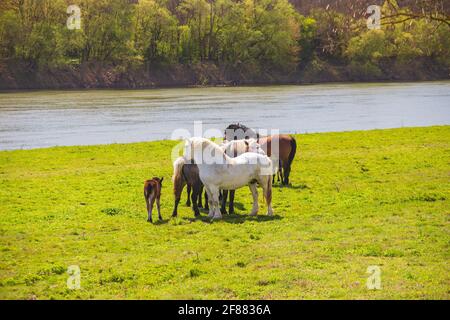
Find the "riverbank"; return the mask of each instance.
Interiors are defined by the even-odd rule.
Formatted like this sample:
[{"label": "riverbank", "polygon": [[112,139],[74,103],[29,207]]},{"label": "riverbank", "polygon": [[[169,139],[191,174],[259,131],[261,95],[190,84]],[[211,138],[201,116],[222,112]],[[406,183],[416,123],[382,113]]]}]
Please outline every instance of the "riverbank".
[{"label": "riverbank", "polygon": [[430,58],[414,59],[406,64],[390,59],[382,61],[376,68],[372,66],[353,64],[332,63],[316,59],[298,70],[287,72],[268,70],[253,71],[243,66],[230,67],[217,65],[213,63],[201,63],[185,65],[147,67],[143,66],[116,66],[111,64],[89,63],[79,65],[60,67],[47,67],[35,68],[24,62],[10,60],[0,62],[0,90],[64,89],[108,88],[133,89],[176,87],[205,86],[273,85],[278,84],[306,84],[348,82],[413,81],[450,80],[450,70]]},{"label": "riverbank", "polygon": [[[296,135],[298,150],[291,175],[292,186],[288,188],[273,187],[275,217],[249,217],[251,195],[245,187],[236,193],[237,214],[210,224],[205,217],[194,221],[190,208],[181,205],[179,218],[169,220],[173,202],[171,178],[172,168],[170,156],[174,141],[8,151],[0,152],[0,235],[0,299],[7,299],[201,299],[308,299],[312,298],[353,299],[448,299],[448,218],[450,193],[448,189],[448,151],[450,147],[450,126]],[[156,175],[164,177],[162,203],[163,222],[155,225],[147,224],[142,188],[144,180]],[[371,264],[381,267],[381,290],[366,289],[367,269]],[[77,264],[81,271],[81,290],[68,290],[66,268]],[[261,214],[266,209],[261,201]]]}]

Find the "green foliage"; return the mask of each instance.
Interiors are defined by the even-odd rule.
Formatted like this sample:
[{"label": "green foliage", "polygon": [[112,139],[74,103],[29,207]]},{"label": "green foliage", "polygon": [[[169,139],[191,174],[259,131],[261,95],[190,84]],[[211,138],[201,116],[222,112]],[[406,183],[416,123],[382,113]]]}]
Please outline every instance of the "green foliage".
[{"label": "green foliage", "polygon": [[349,71],[353,79],[363,80],[381,78],[382,74],[381,70],[376,63],[369,61],[351,61],[349,65]]},{"label": "green foliage", "polygon": [[20,31],[19,20],[16,13],[10,10],[8,11],[0,12],[0,56],[7,57],[12,57],[16,55],[16,43],[17,39],[16,38]]},{"label": "green foliage", "polygon": [[[31,0],[11,5],[14,9],[1,12],[2,19],[0,24],[1,54],[5,57],[14,57],[32,61],[39,65],[45,65],[50,62],[71,61],[85,62],[94,61],[110,63],[125,63],[129,61],[146,62],[150,64],[208,61],[220,62],[231,65],[250,64],[256,67],[290,69],[294,68],[298,57],[298,15],[287,0],[266,0],[237,2],[229,0],[208,1],[204,0],[182,0],[175,10],[170,11],[165,3],[152,0],[142,0],[136,5],[132,5],[126,0],[113,1],[109,0],[81,0],[78,4],[82,10],[82,30],[68,30],[65,26],[65,13],[66,5],[64,1],[45,1]],[[19,12],[29,12],[34,14],[21,16]],[[42,13],[49,11],[52,16]]]},{"label": "green foliage", "polygon": [[450,66],[449,54],[450,34],[450,28],[440,23],[428,21],[424,19],[419,19],[405,23],[389,25],[380,30],[370,30],[365,32],[350,39],[344,54],[350,61],[350,71],[355,74],[359,74],[365,77],[379,77],[381,74],[380,65],[383,60],[390,59],[395,59],[398,65],[402,66],[404,69],[408,69],[408,64],[412,61],[419,58],[429,58],[438,60],[444,65]]},{"label": "green foliage", "polygon": [[150,63],[175,62],[177,57],[178,45],[176,41],[177,37],[177,22],[174,16],[164,7],[152,0],[145,0],[139,2],[134,15],[134,36],[133,41],[137,56],[142,59]]},{"label": "green foliage", "polygon": [[82,29],[84,41],[81,57],[81,61],[89,61],[112,62],[129,60],[132,53],[131,46],[131,38],[132,26],[131,19],[133,11],[133,7],[125,0],[112,1],[110,0],[83,0],[79,3],[82,10]]},{"label": "green foliage", "polygon": [[[178,219],[170,218],[173,207],[171,151],[175,141],[4,151],[0,152],[0,299],[11,299],[208,299],[449,299],[448,284],[450,190],[448,186],[450,126],[438,127],[296,135],[298,149],[291,173],[292,187],[273,187],[274,218],[264,216],[265,204],[260,196],[260,216],[250,217],[252,197],[247,187],[236,192],[237,214],[210,223],[204,211],[201,218],[195,220],[191,208],[180,205]],[[166,177],[161,200],[163,223],[146,223],[147,215],[142,189],[144,181],[155,175]],[[378,265],[382,271],[382,290],[366,289],[367,266]],[[67,267],[78,264],[81,272],[81,290],[67,290]]]},{"label": "green foliage", "polygon": [[[384,59],[396,59],[406,67],[409,61],[418,58],[432,59],[445,66],[450,66],[450,29],[448,25],[438,20],[419,18],[403,21],[393,18],[383,20],[383,30],[367,31],[364,19],[337,12],[331,9],[316,8],[307,16],[301,16],[287,0],[182,0],[178,2],[158,0],[141,0],[135,5],[126,0],[81,0],[77,3],[81,9],[81,30],[68,30],[66,26],[68,0],[28,0],[24,1],[4,0],[0,6],[0,57],[22,60],[33,66],[56,66],[95,62],[118,65],[124,70],[131,65],[159,65],[192,64],[208,62],[226,66],[243,73],[268,73],[272,71],[293,72],[300,63],[301,69],[315,69],[307,66],[318,59],[340,64],[347,63],[351,69],[381,70],[380,63]],[[392,6],[386,4],[383,8],[383,15],[410,14],[411,10],[398,8],[394,1]]]},{"label": "green foliage", "polygon": [[316,51],[319,55],[330,58],[342,57],[343,52],[350,36],[351,36],[351,17],[346,16],[343,14],[330,10],[318,9],[314,9],[311,13],[312,18],[316,21],[315,29]]},{"label": "green foliage", "polygon": [[299,41],[300,55],[300,59],[301,63],[305,64],[313,59],[316,48],[316,30],[317,22],[314,18],[301,16],[300,21],[300,37]]},{"label": "green foliage", "polygon": [[349,43],[345,53],[350,60],[356,60],[360,62],[368,62],[377,63],[381,57],[389,57],[392,53],[392,47],[386,38],[386,33],[382,30],[371,30],[359,36],[355,37],[351,39]]},{"label": "green foliage", "polygon": [[43,65],[53,65],[59,63],[63,57],[63,53],[60,46],[58,45],[61,40],[60,34],[64,27],[62,18],[65,13],[65,8],[64,1],[60,0],[52,1],[46,0],[38,1],[28,1],[18,2],[8,10],[0,12],[0,41],[1,39],[0,51],[4,57],[14,57],[22,59],[36,66]]}]

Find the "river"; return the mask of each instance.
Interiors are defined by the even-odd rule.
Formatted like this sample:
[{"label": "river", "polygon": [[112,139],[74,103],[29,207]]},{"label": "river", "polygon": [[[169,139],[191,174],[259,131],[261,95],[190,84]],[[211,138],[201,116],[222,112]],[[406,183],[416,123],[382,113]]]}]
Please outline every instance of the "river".
[{"label": "river", "polygon": [[202,121],[204,130],[215,128],[222,130],[231,122],[240,122],[250,127],[268,129],[277,129],[284,133],[303,133],[359,130],[413,126],[450,125],[450,80],[441,82],[353,84],[331,84],[296,86],[231,87],[130,90],[41,91],[0,93],[0,149],[24,149],[57,146],[120,143],[170,139],[175,129],[185,129],[193,133],[194,121]]}]

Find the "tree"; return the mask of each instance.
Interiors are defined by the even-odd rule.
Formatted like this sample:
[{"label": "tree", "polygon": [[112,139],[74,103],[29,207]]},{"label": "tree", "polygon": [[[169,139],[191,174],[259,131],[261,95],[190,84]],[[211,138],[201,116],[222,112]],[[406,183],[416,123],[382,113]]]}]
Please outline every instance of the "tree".
[{"label": "tree", "polygon": [[446,25],[450,28],[450,20],[448,15],[446,12],[446,4],[447,0],[414,0],[412,5],[408,8],[403,8],[398,5],[397,0],[386,0],[385,5],[389,10],[389,14],[384,15],[382,18],[384,24],[396,24],[411,21],[409,20],[426,19],[429,21],[435,21]]},{"label": "tree", "polygon": [[317,22],[314,18],[301,16],[300,21],[300,37],[299,41],[300,55],[300,63],[304,65],[311,61],[314,57],[314,53],[316,49],[317,45],[316,37],[315,37],[317,30]]},{"label": "tree", "polygon": [[145,61],[151,64],[166,62],[172,62],[176,61],[177,55],[177,21],[173,15],[164,7],[152,0],[142,0],[136,8],[134,19],[134,46],[138,56],[142,56]]},{"label": "tree", "polygon": [[80,6],[83,12],[82,19],[82,28],[84,44],[81,59],[84,62],[88,61],[109,62],[118,62],[128,60],[132,54],[131,36],[132,34],[132,19],[133,7],[128,0],[118,0],[114,1],[108,0],[80,0]]}]

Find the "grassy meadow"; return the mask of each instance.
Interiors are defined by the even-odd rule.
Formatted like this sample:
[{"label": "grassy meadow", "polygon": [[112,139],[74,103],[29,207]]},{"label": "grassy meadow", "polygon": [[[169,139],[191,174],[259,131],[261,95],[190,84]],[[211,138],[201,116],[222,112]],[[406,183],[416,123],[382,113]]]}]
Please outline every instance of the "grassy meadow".
[{"label": "grassy meadow", "polygon": [[[275,217],[263,216],[266,210],[260,189],[260,216],[250,218],[251,196],[247,187],[236,193],[236,214],[211,223],[204,212],[202,219],[194,219],[191,209],[185,206],[186,192],[184,192],[178,218],[170,219],[173,206],[171,150],[176,142],[170,141],[9,151],[0,151],[0,299],[324,299],[450,299],[449,257],[450,229],[450,126],[296,135],[298,149],[291,176],[292,187],[274,186],[273,196]],[[143,190],[143,181],[154,176],[164,176],[162,203],[163,223],[147,224]],[[381,290],[367,290],[367,268],[372,265],[381,267]],[[67,268],[77,264],[81,270],[81,290],[67,289]]]}]

